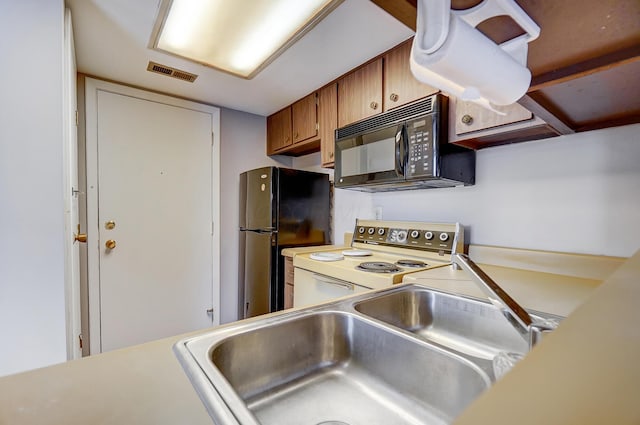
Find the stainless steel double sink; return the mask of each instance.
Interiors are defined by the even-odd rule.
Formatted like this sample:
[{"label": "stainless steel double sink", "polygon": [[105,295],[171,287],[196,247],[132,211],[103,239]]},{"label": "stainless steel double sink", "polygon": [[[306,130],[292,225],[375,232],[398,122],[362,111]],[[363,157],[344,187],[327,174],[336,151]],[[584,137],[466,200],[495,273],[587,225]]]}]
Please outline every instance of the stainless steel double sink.
[{"label": "stainless steel double sink", "polygon": [[[495,380],[491,361],[500,352],[527,352],[527,344],[503,316],[501,311],[486,301],[444,293],[417,285],[403,285],[310,308],[241,321],[177,343],[173,349],[215,422],[221,424],[335,425],[378,424],[448,424]],[[553,315],[532,313],[543,319],[561,319]]]}]

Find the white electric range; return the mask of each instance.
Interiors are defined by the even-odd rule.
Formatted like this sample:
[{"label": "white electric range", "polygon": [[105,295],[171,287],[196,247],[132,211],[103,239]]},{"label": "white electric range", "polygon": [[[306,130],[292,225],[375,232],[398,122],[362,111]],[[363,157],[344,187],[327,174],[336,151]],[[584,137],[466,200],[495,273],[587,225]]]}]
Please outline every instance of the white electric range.
[{"label": "white electric range", "polygon": [[311,305],[372,289],[380,289],[402,282],[403,277],[407,274],[452,264],[452,254],[463,252],[464,242],[464,228],[458,223],[434,223],[399,221],[362,220],[357,219],[350,248],[295,255],[294,260],[294,306],[299,307]]}]

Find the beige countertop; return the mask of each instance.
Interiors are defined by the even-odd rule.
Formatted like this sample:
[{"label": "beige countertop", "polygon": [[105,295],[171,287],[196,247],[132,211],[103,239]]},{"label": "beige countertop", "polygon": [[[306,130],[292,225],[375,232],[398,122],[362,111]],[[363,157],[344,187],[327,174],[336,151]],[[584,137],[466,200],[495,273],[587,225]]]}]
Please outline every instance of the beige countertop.
[{"label": "beige countertop", "polygon": [[349,247],[351,243],[353,233],[346,232],[343,236],[343,245],[321,245],[301,247],[290,248],[286,248],[281,251],[283,256],[292,258],[299,254],[304,254],[316,252],[328,251],[340,249],[345,249]]},{"label": "beige countertop", "polygon": [[[587,299],[596,288],[601,284],[601,280],[579,278],[549,273],[545,273],[484,264],[478,265],[513,298],[525,308],[566,316]],[[403,282],[408,283],[416,283],[436,289],[448,292],[482,298],[486,298],[477,284],[473,282],[467,273],[462,270],[454,270],[452,265],[406,275]]]},{"label": "beige countertop", "polygon": [[640,425],[640,307],[640,250],[617,270],[551,334],[547,337],[508,374],[474,402],[456,421],[455,425],[502,424],[506,425],[519,424],[589,425],[593,424]]},{"label": "beige countertop", "polygon": [[[630,259],[603,284],[596,288],[599,279],[558,277],[558,273],[527,272],[500,265],[485,265],[487,272],[526,307],[561,314],[574,311],[569,317],[508,375],[484,394],[461,415],[456,424],[621,424],[640,424],[640,366],[640,332],[637,326],[640,321],[640,252]],[[172,351],[172,346],[182,335],[20,374],[0,378],[0,424],[211,424],[211,420]],[[478,295],[468,279],[458,280],[460,272],[445,267],[428,271],[429,276],[416,276],[421,282],[442,289]]]},{"label": "beige countertop", "polygon": [[172,345],[181,338],[177,336],[129,348],[110,352],[36,370],[0,378],[0,425],[35,424],[95,425],[100,424],[118,425],[129,424],[145,425],[170,424],[212,424],[211,419],[172,351]]},{"label": "beige countertop", "polygon": [[300,247],[292,248],[286,248],[282,250],[282,255],[286,257],[295,257],[296,255],[316,252],[329,251],[344,248],[344,245],[321,245],[319,246]]}]

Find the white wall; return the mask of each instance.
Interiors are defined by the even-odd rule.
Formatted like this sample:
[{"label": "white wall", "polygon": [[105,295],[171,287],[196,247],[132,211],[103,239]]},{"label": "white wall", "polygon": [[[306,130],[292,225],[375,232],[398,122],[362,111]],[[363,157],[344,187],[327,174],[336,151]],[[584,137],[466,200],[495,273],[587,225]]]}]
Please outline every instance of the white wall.
[{"label": "white wall", "polygon": [[630,256],[640,248],[640,124],[627,126],[481,150],[477,154],[476,185],[471,187],[372,194],[371,207],[382,206],[384,219],[432,221],[458,221],[469,227],[470,243],[579,253]]},{"label": "white wall", "polygon": [[63,234],[63,173],[63,0],[0,1],[0,36],[3,40],[1,53],[3,73],[0,82],[0,358],[0,376],[66,360]]},{"label": "white wall", "polygon": [[238,264],[239,222],[239,174],[245,171],[264,166],[292,167],[292,158],[281,156],[268,157],[265,150],[266,144],[266,117],[222,108],[221,113],[221,217],[221,285],[221,323],[226,323],[237,319]]}]

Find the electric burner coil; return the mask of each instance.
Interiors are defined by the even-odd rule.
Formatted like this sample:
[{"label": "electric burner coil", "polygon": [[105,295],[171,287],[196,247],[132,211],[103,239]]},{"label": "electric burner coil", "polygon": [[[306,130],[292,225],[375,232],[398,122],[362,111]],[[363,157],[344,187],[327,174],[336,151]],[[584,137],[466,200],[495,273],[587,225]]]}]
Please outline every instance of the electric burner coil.
[{"label": "electric burner coil", "polygon": [[393,273],[401,271],[399,267],[394,264],[386,262],[364,262],[355,267],[359,270],[376,273]]},{"label": "electric burner coil", "polygon": [[395,264],[402,267],[413,268],[418,268],[427,267],[427,263],[424,262],[419,260],[407,259],[401,259],[395,262]]}]

